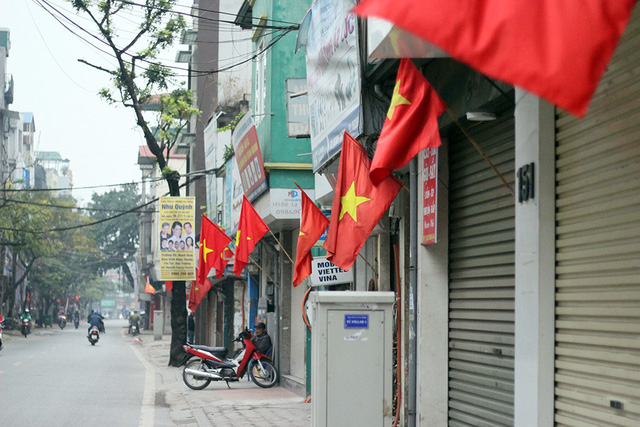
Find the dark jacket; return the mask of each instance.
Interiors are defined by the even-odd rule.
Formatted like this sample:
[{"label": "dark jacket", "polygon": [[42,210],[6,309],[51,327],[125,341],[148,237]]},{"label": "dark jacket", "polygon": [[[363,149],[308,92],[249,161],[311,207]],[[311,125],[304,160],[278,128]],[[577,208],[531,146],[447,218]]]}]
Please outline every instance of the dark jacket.
[{"label": "dark jacket", "polygon": [[266,355],[266,354],[270,348],[271,348],[272,344],[271,340],[268,334],[266,332],[261,335],[257,336],[259,335],[254,336],[253,341],[255,345],[258,352]]},{"label": "dark jacket", "polygon": [[100,327],[100,326],[102,323],[102,317],[97,314],[90,314],[88,318],[88,323],[92,326]]}]

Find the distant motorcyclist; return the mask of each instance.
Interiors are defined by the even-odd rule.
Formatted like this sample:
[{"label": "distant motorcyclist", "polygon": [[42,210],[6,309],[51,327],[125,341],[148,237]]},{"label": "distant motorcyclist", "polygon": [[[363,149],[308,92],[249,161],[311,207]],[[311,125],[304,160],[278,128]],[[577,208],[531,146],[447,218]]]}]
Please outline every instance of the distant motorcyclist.
[{"label": "distant motorcyclist", "polygon": [[87,320],[90,325],[88,329],[88,335],[90,332],[91,328],[95,326],[96,327],[102,332],[104,332],[104,324],[102,316],[98,314],[97,310],[93,310],[91,314],[89,315]]},{"label": "distant motorcyclist", "polygon": [[21,321],[27,320],[30,323],[32,318],[28,308],[26,308],[24,312],[20,315]]},{"label": "distant motorcyclist", "polygon": [[139,332],[140,329],[139,326],[140,319],[140,315],[137,310],[135,310],[130,314],[129,319],[129,333],[131,333],[131,328],[134,324]]}]

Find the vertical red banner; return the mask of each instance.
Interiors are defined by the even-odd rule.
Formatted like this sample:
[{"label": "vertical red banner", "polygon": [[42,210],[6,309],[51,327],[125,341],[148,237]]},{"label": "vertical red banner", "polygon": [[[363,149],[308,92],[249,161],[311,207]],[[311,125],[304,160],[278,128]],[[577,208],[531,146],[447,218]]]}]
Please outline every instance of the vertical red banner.
[{"label": "vertical red banner", "polygon": [[437,192],[438,170],[438,148],[428,148],[422,151],[423,155],[423,170],[422,174],[423,184],[423,216],[422,239],[422,245],[427,245],[437,243]]}]

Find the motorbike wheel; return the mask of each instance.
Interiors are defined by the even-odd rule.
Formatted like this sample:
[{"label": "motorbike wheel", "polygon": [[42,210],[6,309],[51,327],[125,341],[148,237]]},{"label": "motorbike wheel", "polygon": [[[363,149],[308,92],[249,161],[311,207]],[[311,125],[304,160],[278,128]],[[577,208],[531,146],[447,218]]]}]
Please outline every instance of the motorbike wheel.
[{"label": "motorbike wheel", "polygon": [[211,379],[195,376],[195,375],[186,373],[185,369],[204,370],[204,363],[199,359],[195,359],[188,361],[183,370],[183,380],[186,385],[190,388],[194,390],[201,390],[207,387],[210,383]]},{"label": "motorbike wheel", "polygon": [[249,374],[253,382],[257,385],[262,388],[269,388],[275,385],[277,380],[277,372],[272,362],[268,360],[264,359],[259,364],[256,360],[249,365]]}]

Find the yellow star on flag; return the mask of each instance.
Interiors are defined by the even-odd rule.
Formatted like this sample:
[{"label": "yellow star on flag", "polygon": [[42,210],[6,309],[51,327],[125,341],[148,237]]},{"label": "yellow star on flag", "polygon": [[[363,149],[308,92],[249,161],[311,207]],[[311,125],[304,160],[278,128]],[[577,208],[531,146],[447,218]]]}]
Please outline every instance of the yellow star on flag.
[{"label": "yellow star on flag", "polygon": [[300,231],[299,235],[302,236],[307,235],[302,231]]},{"label": "yellow star on flag", "polygon": [[392,121],[396,106],[401,105],[411,105],[411,101],[410,101],[402,95],[399,92],[401,81],[398,79],[395,84],[392,97],[391,102],[389,109],[387,113],[387,118]]},{"label": "yellow star on flag", "polygon": [[213,251],[213,249],[209,249],[206,245],[206,239],[203,239],[203,258],[206,264],[207,260],[207,254]]},{"label": "yellow star on flag", "polygon": [[345,214],[349,214],[356,223],[357,221],[357,207],[361,204],[370,201],[371,199],[364,197],[356,195],[355,188],[355,181],[353,181],[347,192],[344,196],[341,196],[341,210],[339,220],[342,220]]}]

